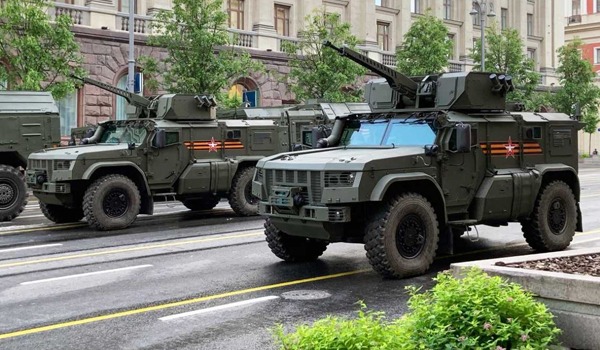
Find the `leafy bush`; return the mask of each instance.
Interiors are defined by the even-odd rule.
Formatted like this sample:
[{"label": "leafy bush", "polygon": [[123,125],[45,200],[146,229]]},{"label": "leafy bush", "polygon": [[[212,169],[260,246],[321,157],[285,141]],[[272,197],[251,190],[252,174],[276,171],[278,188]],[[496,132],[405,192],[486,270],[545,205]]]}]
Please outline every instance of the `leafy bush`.
[{"label": "leafy bush", "polygon": [[403,343],[412,345],[407,348],[446,349],[544,349],[555,342],[560,330],[555,326],[552,315],[542,303],[535,301],[531,293],[524,291],[520,285],[508,282],[500,277],[491,277],[478,269],[470,269],[464,279],[456,279],[448,272],[438,274],[436,286],[424,293],[419,293],[419,288],[412,286],[407,288],[411,296],[408,303],[410,311],[399,320],[398,324]]},{"label": "leafy bush", "polygon": [[555,342],[560,330],[555,326],[552,315],[543,304],[535,301],[530,293],[525,291],[517,284],[508,282],[498,277],[490,277],[480,270],[472,268],[464,279],[456,279],[448,272],[440,273],[435,279],[438,283],[430,290],[420,294],[420,287],[406,287],[410,296],[408,303],[410,311],[397,321],[387,321],[383,312],[366,311],[366,306],[362,303],[356,319],[349,320],[333,316],[328,316],[309,325],[300,325],[294,332],[285,333],[283,325],[278,325],[274,331],[275,337],[283,350],[320,349],[396,349],[400,350],[427,349],[488,349],[495,350],[518,349],[545,349]]}]

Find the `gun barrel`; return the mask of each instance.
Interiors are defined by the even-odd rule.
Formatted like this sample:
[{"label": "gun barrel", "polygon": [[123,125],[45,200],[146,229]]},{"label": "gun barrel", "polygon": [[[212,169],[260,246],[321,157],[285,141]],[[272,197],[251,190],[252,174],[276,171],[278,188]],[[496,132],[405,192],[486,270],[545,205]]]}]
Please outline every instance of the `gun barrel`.
[{"label": "gun barrel", "polygon": [[409,98],[415,100],[418,84],[407,76],[372,59],[347,47],[339,48],[329,41],[327,40],[323,42],[323,46],[328,47],[336,51],[341,55],[348,58],[364,67],[385,78],[392,89]]},{"label": "gun barrel", "polygon": [[79,80],[85,83],[96,86],[102,89],[113,93],[117,95],[121,96],[126,99],[128,103],[134,106],[138,107],[147,108],[151,103],[151,101],[143,97],[102,82],[92,79],[85,77],[79,77],[72,74],[70,76],[75,79]]}]

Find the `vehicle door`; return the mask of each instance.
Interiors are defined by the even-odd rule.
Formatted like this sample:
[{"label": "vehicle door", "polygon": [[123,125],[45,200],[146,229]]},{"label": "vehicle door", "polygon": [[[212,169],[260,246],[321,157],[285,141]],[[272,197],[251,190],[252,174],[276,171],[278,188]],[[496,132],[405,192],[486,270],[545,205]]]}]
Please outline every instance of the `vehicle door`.
[{"label": "vehicle door", "polygon": [[147,171],[148,183],[152,186],[172,186],[177,179],[181,170],[182,162],[181,129],[173,130],[159,128],[155,130],[152,136],[152,144],[147,153]]}]

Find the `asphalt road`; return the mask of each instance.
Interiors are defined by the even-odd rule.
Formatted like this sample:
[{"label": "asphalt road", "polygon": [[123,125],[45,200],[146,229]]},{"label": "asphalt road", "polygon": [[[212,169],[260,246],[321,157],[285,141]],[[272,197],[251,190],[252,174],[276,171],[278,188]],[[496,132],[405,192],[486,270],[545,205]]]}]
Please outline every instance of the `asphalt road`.
[{"label": "asphalt road", "polygon": [[[385,311],[389,317],[397,317],[406,311],[405,286],[413,284],[430,287],[436,273],[447,268],[451,262],[531,253],[521,234],[519,225],[497,228],[479,227],[479,241],[461,238],[453,256],[439,256],[429,274],[404,280],[385,280],[371,270],[361,244],[331,244],[319,262],[298,264],[284,264],[270,252],[263,237],[261,218],[236,218],[225,202],[209,213],[191,213],[179,204],[158,204],[155,216],[140,216],[132,228],[107,233],[92,231],[84,224],[55,225],[44,219],[33,200],[22,216],[12,222],[0,224],[0,349],[275,349],[271,331],[275,324],[282,323],[289,329],[298,324],[309,322],[329,314],[351,316],[358,310],[357,301],[364,301],[370,309]],[[570,250],[600,245],[600,169],[581,169],[582,205],[585,232],[576,236]]]}]

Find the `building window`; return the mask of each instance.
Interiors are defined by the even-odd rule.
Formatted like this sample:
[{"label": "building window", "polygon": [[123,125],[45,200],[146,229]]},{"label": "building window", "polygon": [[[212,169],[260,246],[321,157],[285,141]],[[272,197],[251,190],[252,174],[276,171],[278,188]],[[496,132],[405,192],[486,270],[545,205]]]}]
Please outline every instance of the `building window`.
[{"label": "building window", "polygon": [[[240,78],[235,84],[230,87],[228,94],[229,98],[237,98],[241,100],[243,107],[259,107],[260,96],[258,88],[254,85],[257,85],[249,79],[245,78]],[[247,83],[253,87],[246,86],[245,83]]]},{"label": "building window", "polygon": [[448,35],[448,39],[452,44],[452,50],[449,57],[450,60],[454,60],[455,59],[455,55],[454,52],[456,47],[455,42],[455,35],[451,33],[449,34]]},{"label": "building window", "polygon": [[501,29],[503,30],[507,28],[508,26],[508,9],[506,8],[501,8]]},{"label": "building window", "polygon": [[60,117],[60,128],[62,136],[69,136],[71,133],[71,128],[77,127],[77,114],[78,90],[71,93],[61,100],[57,101]]},{"label": "building window", "polygon": [[453,19],[452,12],[452,0],[444,0],[443,4],[444,8],[444,19]]},{"label": "building window", "polygon": [[474,2],[473,4],[473,8],[476,12],[473,16],[473,25],[476,26],[481,26],[481,6],[477,3]]},{"label": "building window", "polygon": [[286,6],[279,5],[275,5],[275,28],[278,34],[282,36],[290,36],[290,31],[289,29],[290,25],[290,7]]},{"label": "building window", "polygon": [[600,64],[600,47],[596,47],[598,48],[594,48],[594,64]]},{"label": "building window", "polygon": [[411,12],[414,13],[421,13],[421,0],[411,0]]},{"label": "building window", "polygon": [[531,36],[534,35],[534,31],[533,14],[532,14],[527,13],[527,35]]},{"label": "building window", "polygon": [[[119,0],[118,7],[119,12],[124,13],[129,13],[129,5],[130,1],[128,0]],[[137,8],[138,10],[138,0],[134,0],[134,14],[136,14],[138,13]]]},{"label": "building window", "polygon": [[527,51],[527,55],[528,59],[532,60],[535,64],[536,62],[536,49],[532,48],[528,48]]},{"label": "building window", "polygon": [[377,39],[379,48],[384,51],[389,51],[389,34],[390,24],[388,23],[381,22],[377,22]]},{"label": "building window", "polygon": [[580,0],[572,0],[572,15],[580,15],[581,13],[581,11]]},{"label": "building window", "polygon": [[231,28],[243,30],[244,28],[244,0],[228,0],[228,5],[229,27]]}]

